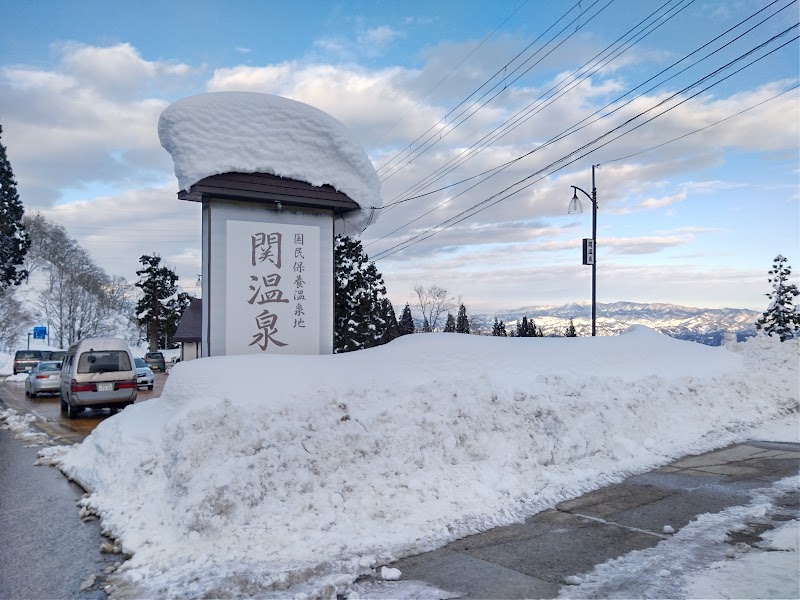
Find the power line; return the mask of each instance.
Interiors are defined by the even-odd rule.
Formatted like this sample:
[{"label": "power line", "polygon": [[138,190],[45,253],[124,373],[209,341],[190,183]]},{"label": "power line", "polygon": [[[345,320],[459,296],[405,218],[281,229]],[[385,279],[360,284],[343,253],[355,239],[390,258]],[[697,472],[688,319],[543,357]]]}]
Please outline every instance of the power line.
[{"label": "power line", "polygon": [[[507,67],[539,40],[544,34],[555,26],[554,24],[533,42],[529,46],[503,67],[448,113],[441,119],[413,141],[402,151],[398,153],[389,161],[375,170],[379,173],[405,152],[412,149],[413,145],[444,121],[447,128],[447,118],[497,76],[501,72],[506,72]],[[595,0],[588,8],[576,17],[556,34],[548,42],[509,73],[468,107],[455,116],[454,120],[458,119],[500,85],[531,60],[574,23],[584,14],[593,8],[600,0]],[[386,179],[394,173],[403,168],[418,156],[432,147],[436,142],[431,143],[427,146],[424,145],[438,136],[436,132],[420,143],[415,152],[416,155],[411,154],[408,161],[405,165],[394,167],[388,175],[384,174],[382,181]],[[527,72],[539,63],[561,45],[577,33],[578,30],[586,25],[596,16],[615,0],[609,0],[604,6],[584,23],[580,24],[578,28],[571,33],[554,48],[527,69],[523,74]],[[457,124],[452,125],[448,134],[460,125],[481,108],[490,102],[506,89],[508,84],[506,84],[504,88],[488,100],[475,111]],[[573,10],[570,9],[564,16]],[[557,24],[563,17],[556,22]],[[440,132],[439,139],[442,137]],[[423,148],[421,152],[419,148]]]},{"label": "power line", "polygon": [[[676,5],[670,8],[667,13],[661,15],[652,23],[645,25],[652,17],[673,0],[669,0],[662,5],[569,75],[561,82],[553,86],[510,118],[490,132],[458,156],[453,158],[404,192],[395,198],[401,197],[405,194],[414,192],[434,183],[479,154],[485,149],[555,102],[599,70],[607,65],[682,11],[696,0],[690,0],[681,7],[682,0]],[[613,52],[614,46],[644,25],[644,31],[634,34],[640,37],[629,42],[627,46],[617,50],[615,54],[590,67],[591,63],[608,52]],[[575,74],[587,69],[579,78],[574,78]],[[557,96],[545,97],[556,89]],[[541,99],[546,99],[543,103],[536,104]],[[386,205],[391,206],[403,200]],[[666,18],[659,23],[658,19]],[[670,16],[669,11],[675,11]],[[477,147],[477,151],[471,152]],[[512,164],[516,160],[506,164]]]},{"label": "power line", "polygon": [[379,136],[367,149],[368,152],[378,143],[413,111],[434,91],[456,71],[465,62],[481,47],[515,15],[529,0],[523,0],[523,2],[491,32],[476,46],[432,88],[423,96],[417,102],[417,103],[404,114],[390,127]]},{"label": "power line", "polygon": [[[444,221],[438,225],[378,253],[372,260],[380,260],[427,239],[522,191],[607,145],[645,125],[737,74],[748,67],[760,61],[800,38],[797,36],[738,69],[645,121],[571,160],[560,166],[552,168],[584,150],[643,115],[662,105],[684,91],[691,89],[738,62],[775,40],[785,35],[790,31],[797,28],[800,23],[797,23],[706,76],[696,81],[669,98],[642,112],[587,144],[573,151],[499,192]],[[542,177],[500,198],[494,199],[524,182],[545,172]]]},{"label": "power line", "polygon": [[609,160],[604,161],[596,166],[605,165],[634,157],[662,147],[703,131],[732,119],[780,97],[796,89],[800,88],[800,83],[795,85],[780,93],[731,115],[710,124],[646,149],[624,156]]},{"label": "power line", "polygon": [[774,0],[771,4],[756,12],[682,58],[624,94],[544,143],[525,154],[499,166],[469,178],[430,192],[395,202],[390,206],[435,193],[478,177],[489,174],[486,178],[439,204],[428,211],[366,245],[368,247],[384,239],[433,212],[483,183],[509,166],[530,155],[585,128],[594,123],[620,110],[637,99],[715,54],[753,30],[797,1],[793,0],[732,40],[701,58],[682,70],[648,89],[613,110],[594,120],[579,127],[578,126],[641,87],[679,64],[756,16],[780,0]]}]

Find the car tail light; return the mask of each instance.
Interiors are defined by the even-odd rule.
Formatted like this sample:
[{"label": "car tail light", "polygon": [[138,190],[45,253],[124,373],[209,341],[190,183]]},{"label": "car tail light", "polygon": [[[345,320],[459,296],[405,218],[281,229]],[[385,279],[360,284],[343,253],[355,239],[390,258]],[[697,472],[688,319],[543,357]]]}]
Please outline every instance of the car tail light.
[{"label": "car tail light", "polygon": [[136,380],[130,381],[115,382],[115,389],[119,390],[121,389],[125,389],[138,388]]},{"label": "car tail light", "polygon": [[71,380],[71,393],[86,392],[92,392],[96,391],[96,385],[93,383],[88,383],[80,384],[75,380]]},{"label": "car tail light", "polygon": [[43,375],[41,374],[36,376],[36,379],[48,379],[49,377],[49,375]]}]

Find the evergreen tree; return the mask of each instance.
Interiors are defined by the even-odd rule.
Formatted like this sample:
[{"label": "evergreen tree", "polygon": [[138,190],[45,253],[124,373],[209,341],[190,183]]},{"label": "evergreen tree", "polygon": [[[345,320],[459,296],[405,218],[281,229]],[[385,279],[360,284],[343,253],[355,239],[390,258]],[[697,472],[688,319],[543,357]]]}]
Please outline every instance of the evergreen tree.
[{"label": "evergreen tree", "polygon": [[135,273],[141,278],[135,285],[142,290],[142,296],[136,306],[137,320],[140,325],[146,327],[148,331],[149,347],[150,351],[156,351],[159,347],[166,348],[170,345],[169,339],[174,335],[183,312],[190,302],[190,297],[184,292],[177,293],[177,284],[178,276],[170,268],[161,265],[161,259],[159,255],[142,255],[139,260],[143,267]]},{"label": "evergreen tree", "polygon": [[456,333],[470,334],[470,325],[468,317],[466,311],[465,305],[462,303],[459,308],[458,315],[456,319],[455,328]]},{"label": "evergreen tree", "polygon": [[336,352],[345,352],[377,346],[394,338],[397,332],[397,323],[391,303],[385,298],[386,290],[382,276],[373,262],[369,261],[360,241],[344,236],[337,236],[334,249],[335,271],[335,303],[334,348]]},{"label": "evergreen tree", "polygon": [[530,337],[544,337],[543,331],[540,327],[536,326],[535,322],[532,319],[529,324]]},{"label": "evergreen tree", "polygon": [[564,335],[566,337],[577,337],[577,333],[575,328],[574,326],[573,319],[570,319],[569,325],[566,327]]},{"label": "evergreen tree", "polygon": [[378,345],[385,344],[400,336],[399,326],[392,304],[387,297],[380,299],[380,312],[382,320],[386,323],[385,331],[378,341]]},{"label": "evergreen tree", "polygon": [[399,335],[405,335],[415,333],[415,326],[410,307],[407,302],[402,313],[400,321],[398,326],[399,328]]},{"label": "evergreen tree", "polygon": [[495,316],[492,332],[492,336],[501,337],[508,337],[508,333],[504,323],[501,319],[499,322]]},{"label": "evergreen tree", "polygon": [[445,326],[443,332],[456,332],[456,322],[455,318],[452,314],[448,312],[446,321]]},{"label": "evergreen tree", "polygon": [[[22,223],[24,209],[16,189],[16,183],[10,163],[7,158],[5,148],[0,142],[0,290],[13,285],[18,285],[26,278],[27,272],[22,266],[28,249],[30,245],[30,241]],[[2,126],[0,126],[0,136],[2,136]]]},{"label": "evergreen tree", "polygon": [[532,332],[530,326],[526,317],[524,315],[522,320],[517,322],[517,337],[532,337]]},{"label": "evergreen tree", "polygon": [[782,342],[792,338],[800,336],[800,314],[797,307],[793,306],[793,298],[800,295],[796,285],[787,283],[791,272],[791,267],[786,263],[787,259],[779,254],[774,260],[773,268],[767,273],[771,276],[768,280],[772,285],[773,291],[765,295],[772,301],[768,308],[756,322],[757,330],[763,330],[769,336],[776,334]]},{"label": "evergreen tree", "polygon": [[507,337],[507,333],[505,325],[502,319],[499,323],[499,336],[502,337]]}]

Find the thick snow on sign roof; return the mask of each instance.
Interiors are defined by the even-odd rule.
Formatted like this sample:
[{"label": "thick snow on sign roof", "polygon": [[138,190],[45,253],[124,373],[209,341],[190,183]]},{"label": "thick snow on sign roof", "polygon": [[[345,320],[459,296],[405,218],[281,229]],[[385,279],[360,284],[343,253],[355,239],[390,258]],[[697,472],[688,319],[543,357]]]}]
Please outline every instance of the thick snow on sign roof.
[{"label": "thick snow on sign roof", "polygon": [[158,128],[161,145],[171,154],[180,189],[185,190],[205,177],[229,172],[252,173],[265,173],[306,182],[316,186],[327,184],[344,193],[360,205],[361,209],[344,214],[344,225],[337,222],[337,233],[358,234],[377,218],[377,208],[381,206],[380,184],[375,170],[361,146],[341,123],[326,113],[303,103],[273,95],[249,92],[214,92],[188,97],[173,103],[160,116]]}]

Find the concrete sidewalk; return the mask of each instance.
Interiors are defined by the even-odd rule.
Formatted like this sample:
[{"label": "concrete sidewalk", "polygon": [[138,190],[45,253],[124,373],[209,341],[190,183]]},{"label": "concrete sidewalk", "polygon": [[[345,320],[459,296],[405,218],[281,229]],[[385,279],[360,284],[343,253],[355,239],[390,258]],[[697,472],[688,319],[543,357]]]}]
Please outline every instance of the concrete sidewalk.
[{"label": "concrete sidewalk", "polygon": [[[564,583],[565,577],[589,572],[596,565],[629,552],[654,546],[667,536],[662,531],[667,524],[677,531],[702,513],[716,513],[728,507],[747,504],[751,499],[749,492],[800,472],[800,444],[751,441],[701,455],[686,457],[658,470],[632,477],[619,484],[600,489],[541,513],[520,524],[498,528],[456,541],[441,549],[401,560],[390,566],[401,569],[403,581],[415,580],[428,583],[462,598],[554,598]],[[761,531],[738,534],[736,541],[756,542]],[[797,512],[800,498],[795,495],[786,507]]]}]

